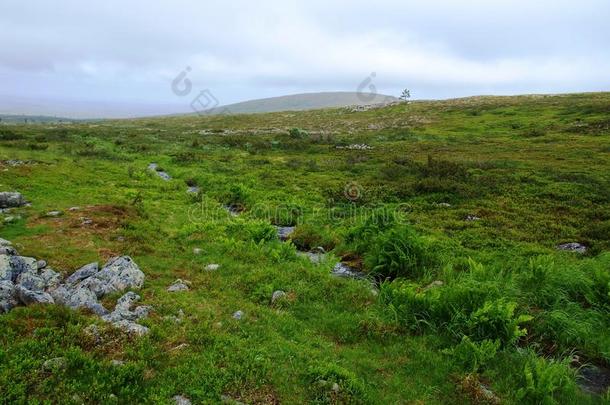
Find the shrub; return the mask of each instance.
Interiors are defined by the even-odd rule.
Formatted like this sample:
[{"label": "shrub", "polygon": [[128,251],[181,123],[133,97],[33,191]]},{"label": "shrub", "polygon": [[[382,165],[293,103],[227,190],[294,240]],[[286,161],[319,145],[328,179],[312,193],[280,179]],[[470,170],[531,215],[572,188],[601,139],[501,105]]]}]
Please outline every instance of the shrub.
[{"label": "shrub", "polygon": [[516,392],[516,396],[522,403],[539,404],[575,403],[573,397],[576,390],[574,379],[574,372],[570,369],[568,360],[561,361],[547,360],[533,356],[525,365],[521,383],[522,387]]},{"label": "shrub", "polygon": [[20,140],[24,138],[25,137],[21,134],[16,133],[9,129],[0,128],[0,141]]},{"label": "shrub", "polygon": [[289,136],[294,139],[303,139],[307,137],[308,135],[308,133],[306,131],[299,128],[291,128],[288,132]]},{"label": "shrub", "polygon": [[365,261],[369,269],[376,275],[383,277],[398,278],[396,277],[415,278],[423,275],[425,270],[430,268],[436,264],[435,257],[428,250],[428,246],[423,238],[409,227],[400,227],[402,228],[392,229],[378,236],[370,249],[365,256]]},{"label": "shrub", "polygon": [[523,323],[529,321],[533,318],[528,315],[523,315],[515,316],[516,303],[502,300],[497,300],[493,301],[488,301],[480,308],[471,314],[465,325],[464,333],[475,341],[494,340],[498,339],[504,346],[509,345],[514,345],[519,338],[527,334],[527,331],[519,326]]},{"label": "shrub", "polygon": [[434,315],[439,299],[439,294],[438,289],[423,291],[416,284],[402,280],[397,280],[393,282],[385,282],[381,284],[379,296],[380,302],[384,304],[386,312],[393,318],[393,321],[413,332],[421,333],[428,327],[433,325]]},{"label": "shrub", "polygon": [[335,246],[337,242],[334,237],[330,234],[326,228],[316,226],[309,224],[304,224],[298,226],[291,235],[291,240],[299,250],[310,250],[320,246],[327,250],[332,250]]},{"label": "shrub", "polygon": [[446,351],[446,353],[454,357],[459,364],[460,364],[471,373],[476,373],[481,371],[494,359],[501,344],[499,340],[492,340],[486,339],[480,342],[474,342],[467,336],[463,336],[462,340],[459,345],[450,350]]}]

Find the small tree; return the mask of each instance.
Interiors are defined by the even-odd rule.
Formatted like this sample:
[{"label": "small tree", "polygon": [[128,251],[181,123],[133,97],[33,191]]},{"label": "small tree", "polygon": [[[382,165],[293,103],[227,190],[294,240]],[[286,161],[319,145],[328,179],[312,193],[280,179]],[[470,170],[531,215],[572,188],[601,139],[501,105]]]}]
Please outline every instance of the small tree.
[{"label": "small tree", "polygon": [[407,100],[411,97],[410,93],[410,90],[408,89],[404,89],[401,94],[399,98],[400,99],[404,101],[409,101]]}]

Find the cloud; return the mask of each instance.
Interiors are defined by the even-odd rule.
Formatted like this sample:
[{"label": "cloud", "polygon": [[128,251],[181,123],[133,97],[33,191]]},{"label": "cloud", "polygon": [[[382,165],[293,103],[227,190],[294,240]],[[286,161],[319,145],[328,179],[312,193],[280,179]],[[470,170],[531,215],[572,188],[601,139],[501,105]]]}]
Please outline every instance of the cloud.
[{"label": "cloud", "polygon": [[164,105],[187,110],[189,104],[171,93],[170,82],[187,66],[192,68],[189,78],[197,88],[210,88],[223,103],[303,91],[352,90],[374,71],[377,90],[394,94],[409,86],[415,98],[452,97],[481,93],[548,92],[607,90],[610,85],[610,55],[608,51],[610,3],[599,0],[584,0],[577,4],[564,0],[531,2],[523,0],[469,1],[434,0],[426,2],[412,1],[263,1],[258,2],[234,1],[215,3],[192,0],[84,2],[72,0],[58,0],[54,2],[29,2],[6,0],[0,6],[0,35],[6,39],[0,52],[0,92],[6,96],[126,103],[130,105],[129,115],[137,112],[137,103]]}]

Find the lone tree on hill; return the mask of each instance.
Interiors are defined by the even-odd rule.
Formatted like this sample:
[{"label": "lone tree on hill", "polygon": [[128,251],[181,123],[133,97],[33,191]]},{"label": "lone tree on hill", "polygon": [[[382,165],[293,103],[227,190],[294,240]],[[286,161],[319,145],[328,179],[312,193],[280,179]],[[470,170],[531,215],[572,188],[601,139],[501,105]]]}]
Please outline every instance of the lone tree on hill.
[{"label": "lone tree on hill", "polygon": [[401,94],[399,98],[400,100],[407,101],[411,97],[409,89],[404,89]]}]

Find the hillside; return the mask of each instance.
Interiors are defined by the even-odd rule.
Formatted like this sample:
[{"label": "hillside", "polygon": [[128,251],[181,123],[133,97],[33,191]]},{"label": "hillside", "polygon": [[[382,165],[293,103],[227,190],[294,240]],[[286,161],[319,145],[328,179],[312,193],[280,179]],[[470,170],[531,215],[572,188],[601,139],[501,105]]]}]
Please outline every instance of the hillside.
[{"label": "hillside", "polygon": [[307,93],[253,100],[223,106],[208,111],[211,113],[227,113],[234,114],[275,112],[286,111],[297,111],[328,108],[375,104],[385,104],[399,100],[395,97],[380,94],[376,94],[349,92],[321,92],[319,93]]},{"label": "hillside", "polygon": [[[480,97],[452,100],[403,103],[362,111],[340,108],[234,115],[180,116],[74,123],[68,126],[45,124],[0,126],[0,192],[22,193],[0,195],[0,206],[15,205],[0,215],[0,308],[0,362],[0,403],[115,403],[290,404],[482,404],[603,404],[610,399],[610,92],[553,96]],[[289,107],[286,101],[269,101],[249,108],[268,109]],[[303,110],[307,100],[293,104]]]}]

